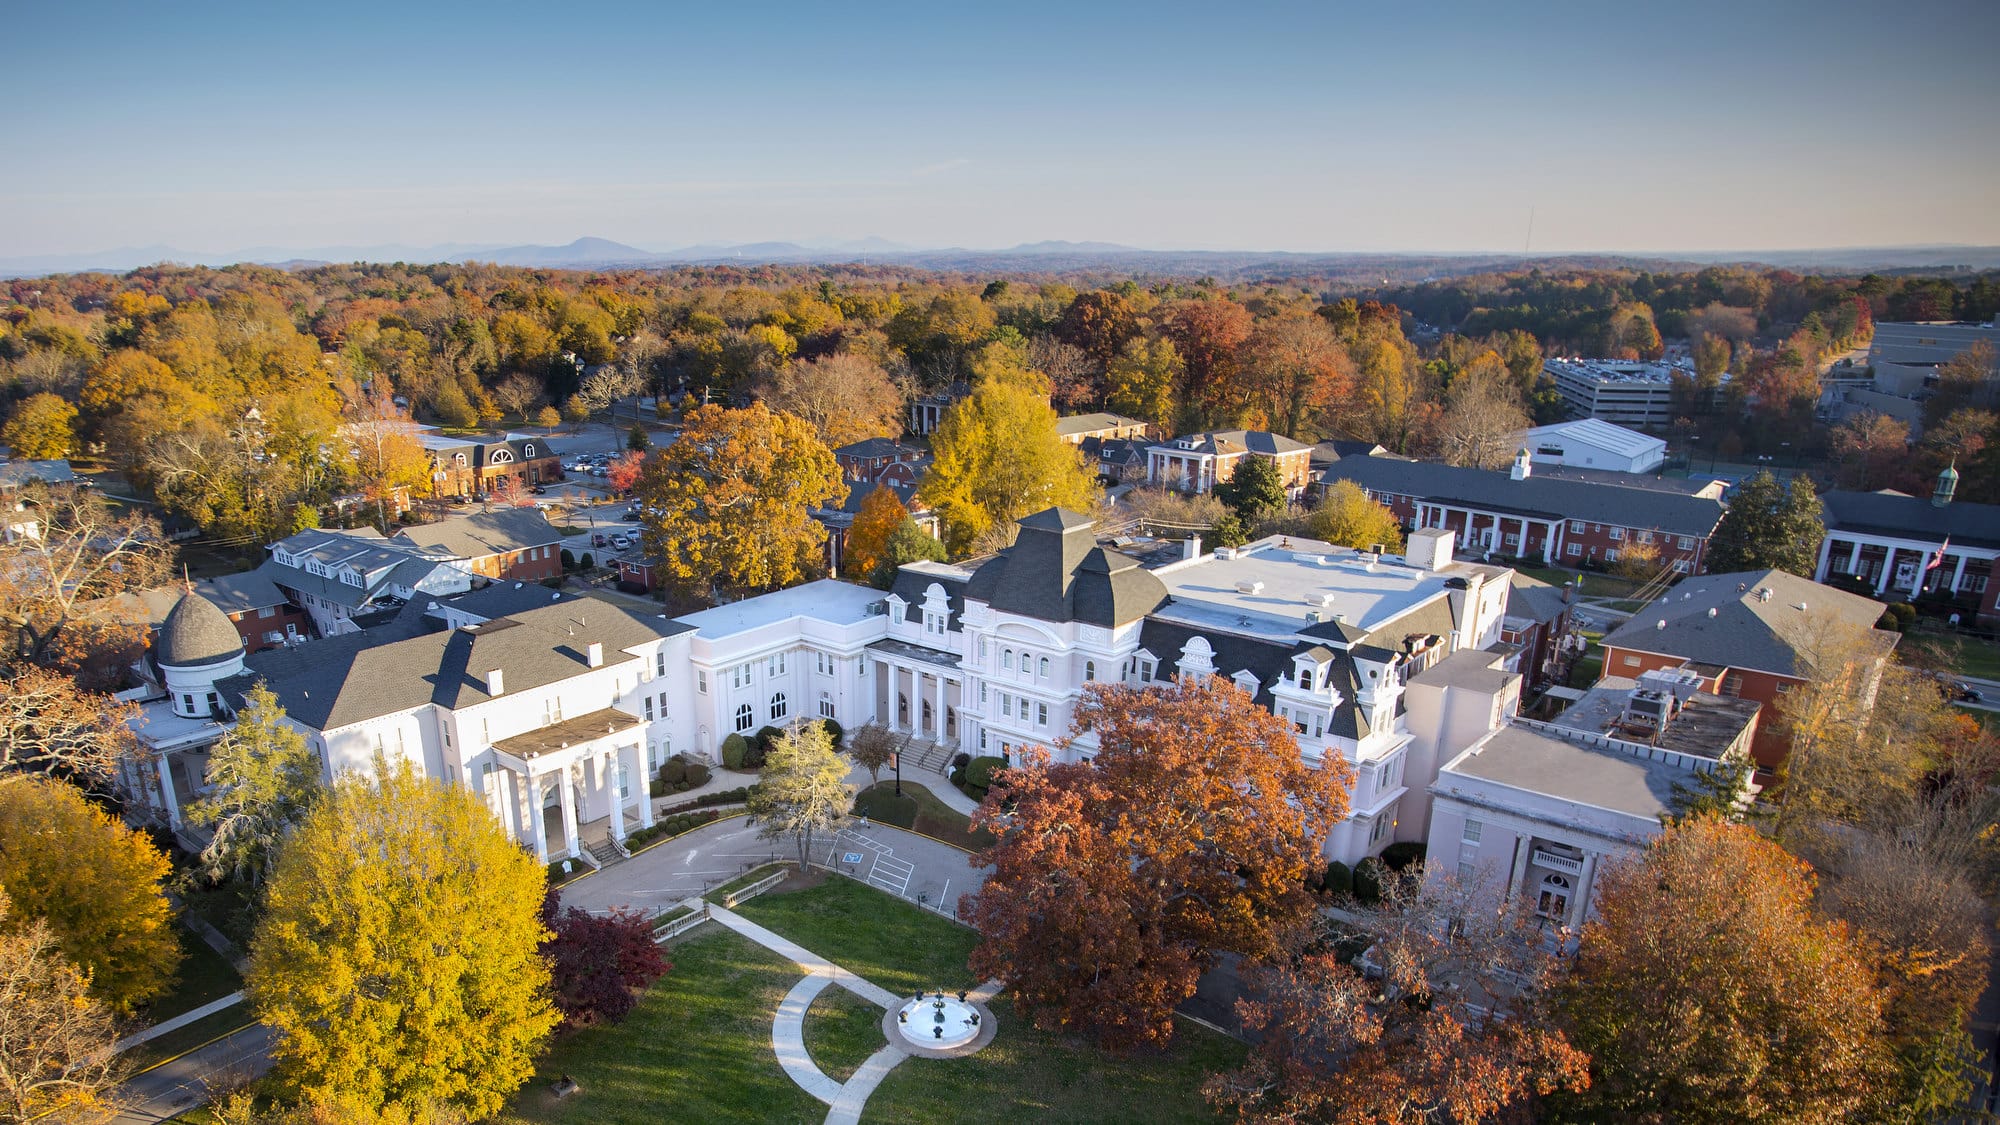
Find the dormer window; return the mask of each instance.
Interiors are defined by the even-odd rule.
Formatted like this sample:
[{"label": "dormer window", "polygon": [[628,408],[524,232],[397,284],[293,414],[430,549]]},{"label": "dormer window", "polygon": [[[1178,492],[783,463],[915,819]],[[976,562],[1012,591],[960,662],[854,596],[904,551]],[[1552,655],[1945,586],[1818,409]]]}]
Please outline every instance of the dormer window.
[{"label": "dormer window", "polygon": [[528,443],[523,446],[524,456],[528,458],[534,458],[536,454],[534,443]]}]

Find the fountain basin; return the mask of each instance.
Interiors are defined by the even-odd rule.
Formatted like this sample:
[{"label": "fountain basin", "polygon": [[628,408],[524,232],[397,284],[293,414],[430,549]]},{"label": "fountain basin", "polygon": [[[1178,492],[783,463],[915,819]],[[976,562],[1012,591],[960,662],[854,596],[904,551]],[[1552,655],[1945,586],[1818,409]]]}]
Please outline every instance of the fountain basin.
[{"label": "fountain basin", "polygon": [[940,1001],[934,993],[918,999],[904,1001],[899,1011],[895,1026],[903,1041],[914,1046],[935,1049],[948,1049],[969,1043],[979,1034],[980,1028],[973,1020],[979,1015],[972,1005],[947,996]]}]

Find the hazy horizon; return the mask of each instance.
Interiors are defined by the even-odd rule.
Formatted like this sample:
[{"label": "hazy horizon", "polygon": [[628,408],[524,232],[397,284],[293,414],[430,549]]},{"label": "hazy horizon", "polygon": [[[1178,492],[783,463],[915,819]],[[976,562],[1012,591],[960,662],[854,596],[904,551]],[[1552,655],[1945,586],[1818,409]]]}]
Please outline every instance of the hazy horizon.
[{"label": "hazy horizon", "polygon": [[301,9],[40,6],[17,12],[0,59],[36,105],[0,126],[12,158],[0,172],[0,259],[79,255],[160,246],[203,255],[272,248],[564,245],[591,236],[658,253],[701,244],[890,242],[906,247],[994,249],[1045,241],[1104,242],[1148,250],[1317,253],[1722,255],[1807,250],[2000,245],[2000,155],[1989,142],[2000,101],[1999,32],[1985,5],[1939,0],[1892,9],[1852,2],[1793,9],[1696,3],[1656,12],[1553,3],[1522,12],[1478,5],[1399,10],[1253,4],[1224,13],[1192,6],[1023,6],[969,13],[924,6],[674,11],[651,6]]}]

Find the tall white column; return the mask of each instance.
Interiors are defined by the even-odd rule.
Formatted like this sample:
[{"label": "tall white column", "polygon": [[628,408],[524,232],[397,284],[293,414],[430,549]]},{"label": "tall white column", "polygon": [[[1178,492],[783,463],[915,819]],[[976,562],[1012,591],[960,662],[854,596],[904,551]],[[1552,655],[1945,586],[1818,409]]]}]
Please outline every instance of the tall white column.
[{"label": "tall white column", "polygon": [[565,765],[560,772],[560,787],[559,794],[567,854],[572,858],[580,858],[577,822],[575,783],[571,767]]},{"label": "tall white column", "polygon": [[651,828],[654,823],[654,810],[650,794],[650,778],[644,768],[644,748],[642,744],[633,748],[634,755],[639,758],[642,764],[638,779],[639,820],[641,828]]},{"label": "tall white column", "polygon": [[167,753],[161,753],[156,760],[158,774],[161,785],[161,790],[171,827],[177,830],[183,826],[183,819],[172,778]]},{"label": "tall white column", "polygon": [[1595,869],[1597,854],[1593,852],[1586,852],[1583,858],[1581,872],[1577,880],[1574,894],[1569,905],[1564,924],[1574,930],[1580,928],[1586,917],[1586,902],[1593,890]]},{"label": "tall white column", "polygon": [[[625,839],[625,801],[619,790],[619,775],[623,766],[624,749],[614,748],[607,752],[603,760],[610,770],[605,788],[610,810],[610,824],[612,837],[621,842]],[[628,778],[638,778],[643,772],[636,759],[631,767],[633,771]]]},{"label": "tall white column", "polygon": [[1920,556],[1915,567],[1915,576],[1909,593],[1912,601],[1916,600],[1921,594],[1929,572],[1927,568],[1933,556],[1926,554]]},{"label": "tall white column", "polygon": [[1850,575],[1858,574],[1862,546],[1861,542],[1857,539],[1852,543],[1846,572]]},{"label": "tall white column", "polygon": [[945,706],[946,682],[943,674],[937,674],[935,678],[937,686],[934,713],[934,740],[941,742],[945,739]]},{"label": "tall white column", "polygon": [[1959,591],[1966,563],[1966,556],[1961,553],[1956,559],[1951,582],[1950,593],[1955,596]]},{"label": "tall white column", "polygon": [[548,843],[542,802],[542,792],[539,780],[534,774],[528,774],[524,779],[535,851],[539,861],[546,865],[549,861]]},{"label": "tall white column", "polygon": [[1827,576],[1827,571],[1832,542],[1831,534],[1823,538],[1815,570],[1815,581],[1823,581]]},{"label": "tall white column", "polygon": [[1516,850],[1508,884],[1507,899],[1509,904],[1521,892],[1529,864],[1532,851],[1532,837],[1521,836],[1516,839]]},{"label": "tall white column", "polygon": [[1876,593],[1879,595],[1886,592],[1893,580],[1893,566],[1896,550],[1894,546],[1887,546],[1885,550],[1882,566],[1882,571],[1876,584]]}]

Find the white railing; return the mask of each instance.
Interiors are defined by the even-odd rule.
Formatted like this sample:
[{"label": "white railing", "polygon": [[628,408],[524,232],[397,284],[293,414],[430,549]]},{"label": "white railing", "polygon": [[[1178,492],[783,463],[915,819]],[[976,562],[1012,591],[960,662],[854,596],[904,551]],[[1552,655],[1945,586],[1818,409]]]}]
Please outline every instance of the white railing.
[{"label": "white railing", "polygon": [[694,911],[683,917],[678,918],[655,929],[653,939],[656,944],[665,942],[710,920],[705,902],[703,909]]},{"label": "white railing", "polygon": [[747,886],[724,895],[722,903],[725,907],[732,908],[768,890],[784,880],[790,872],[781,870]]}]

